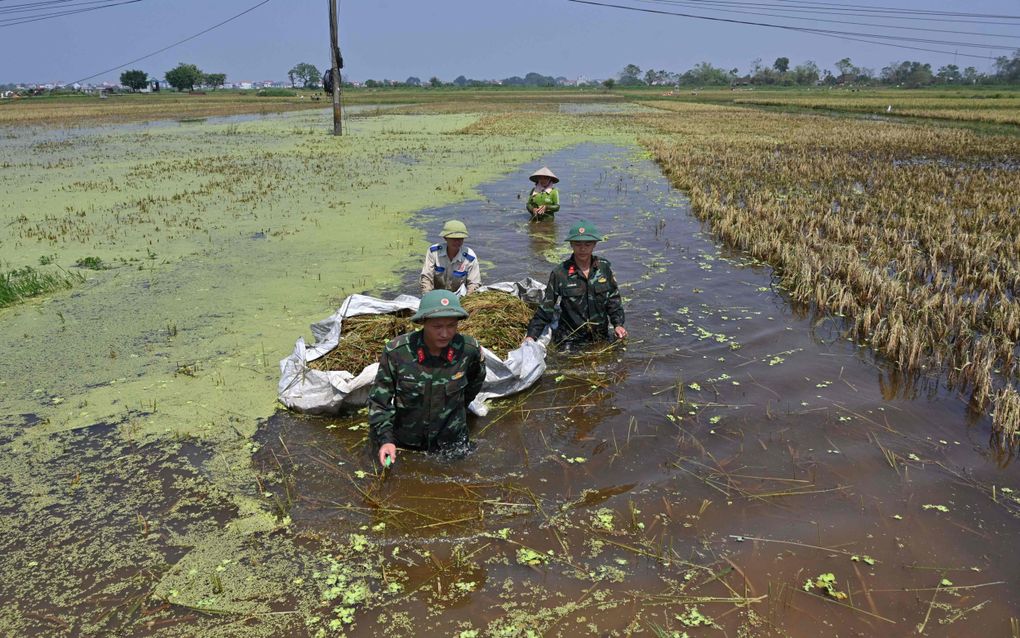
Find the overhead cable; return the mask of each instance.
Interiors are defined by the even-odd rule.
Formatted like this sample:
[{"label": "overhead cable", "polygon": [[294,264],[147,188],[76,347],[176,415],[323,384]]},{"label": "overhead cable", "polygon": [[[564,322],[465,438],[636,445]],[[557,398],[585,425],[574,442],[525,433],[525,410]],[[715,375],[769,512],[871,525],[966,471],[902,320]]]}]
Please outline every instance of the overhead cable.
[{"label": "overhead cable", "polygon": [[[851,32],[803,27],[708,16],[652,9],[585,0],[566,0],[573,3],[662,15],[666,15],[718,22],[756,26],[813,34],[845,40],[862,42],[906,49],[981,59],[987,59],[989,56],[964,53],[948,50],[922,47],[883,41],[892,40],[953,46],[955,44],[943,41],[876,34]],[[969,43],[956,45],[987,49],[1010,49],[1015,48],[990,45]]]},{"label": "overhead cable", "polygon": [[[6,18],[0,18],[0,28],[41,21],[69,15],[73,15],[121,5],[131,4],[143,1],[144,0],[120,0],[112,2],[105,0],[106,4],[95,6],[71,9],[71,6],[79,6],[77,5],[68,5],[65,10],[31,16],[21,16]],[[4,13],[1,9],[0,13]]]},{"label": "overhead cable", "polygon": [[669,5],[673,4],[716,5],[738,8],[764,9],[784,13],[846,16],[855,17],[867,17],[893,21],[898,20],[908,20],[912,22],[938,22],[954,24],[980,24],[1000,26],[1007,26],[1009,21],[1020,23],[1020,16],[1004,16],[986,19],[985,14],[962,14],[958,17],[938,17],[938,12],[908,14],[904,13],[876,12],[871,10],[834,8],[812,4],[792,5],[783,3],[785,0],[773,0],[773,2],[760,2],[725,0],[635,0],[641,2]]},{"label": "overhead cable", "polygon": [[[784,19],[848,25],[874,27],[891,30],[916,31],[934,33],[943,33],[1020,40],[1020,35],[1015,35],[946,29],[940,29],[881,24],[872,22],[861,22],[811,17],[804,17],[797,15],[787,15],[734,9],[703,7],[702,4],[717,5],[723,7],[742,4],[722,1],[686,0],[636,0],[637,2],[661,4],[667,4],[673,6],[682,6],[720,13],[743,15],[754,15],[768,17],[776,17]],[[982,49],[988,46],[982,43]],[[789,11],[782,9],[777,9],[777,11]]]},{"label": "overhead cable", "polygon": [[118,70],[132,64],[151,57],[187,42],[207,33],[243,16],[268,3],[273,0],[263,0],[243,11],[192,35],[152,52],[124,63],[79,79],[72,82],[71,84],[80,83],[107,73]]}]

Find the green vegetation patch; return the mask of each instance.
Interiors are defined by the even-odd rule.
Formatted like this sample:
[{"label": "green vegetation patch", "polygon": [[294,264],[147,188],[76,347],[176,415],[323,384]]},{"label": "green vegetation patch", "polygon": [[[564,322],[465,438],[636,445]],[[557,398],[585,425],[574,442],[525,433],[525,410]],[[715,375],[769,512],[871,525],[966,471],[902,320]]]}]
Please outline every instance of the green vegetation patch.
[{"label": "green vegetation patch", "polygon": [[87,256],[76,261],[75,266],[79,268],[93,270],[104,270],[110,268],[103,261],[101,258],[93,256]]},{"label": "green vegetation patch", "polygon": [[0,273],[0,307],[6,307],[20,302],[26,299],[46,294],[54,291],[72,288],[75,282],[80,282],[81,278],[65,271],[58,272],[44,272],[29,266]]},{"label": "green vegetation patch", "polygon": [[296,97],[297,93],[291,89],[274,88],[264,89],[257,92],[256,95],[260,97]]}]

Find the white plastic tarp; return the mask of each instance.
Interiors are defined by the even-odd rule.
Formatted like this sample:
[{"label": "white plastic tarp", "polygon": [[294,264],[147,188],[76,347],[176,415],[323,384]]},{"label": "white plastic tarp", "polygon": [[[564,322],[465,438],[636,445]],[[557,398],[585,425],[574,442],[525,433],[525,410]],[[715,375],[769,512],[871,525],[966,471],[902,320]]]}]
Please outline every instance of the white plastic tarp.
[{"label": "white plastic tarp", "polygon": [[[335,414],[344,406],[365,405],[379,365],[374,362],[359,372],[314,370],[307,365],[334,349],[340,340],[344,318],[362,315],[391,313],[402,310],[417,311],[419,298],[403,294],[389,301],[356,293],[347,297],[336,312],[326,319],[310,325],[316,343],[308,347],[303,338],[298,338],[293,353],[280,362],[281,376],[278,388],[279,401],[292,410],[313,414]],[[524,390],[534,384],[544,373],[546,349],[551,335],[548,328],[539,341],[526,343],[511,351],[503,361],[481,344],[486,364],[486,378],[481,391],[468,408],[477,415],[485,415],[489,409],[483,404],[486,399],[505,396]],[[496,290],[514,295],[530,303],[539,303],[546,285],[530,278],[517,282],[503,282],[481,287],[479,291]]]}]

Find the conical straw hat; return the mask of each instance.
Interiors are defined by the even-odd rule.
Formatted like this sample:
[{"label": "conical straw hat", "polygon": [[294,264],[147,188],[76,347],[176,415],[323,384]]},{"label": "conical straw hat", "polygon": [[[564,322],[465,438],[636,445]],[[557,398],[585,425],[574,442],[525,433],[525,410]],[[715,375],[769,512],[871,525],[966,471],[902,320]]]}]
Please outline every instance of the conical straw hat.
[{"label": "conical straw hat", "polygon": [[552,183],[558,183],[559,180],[548,167],[542,167],[533,173],[529,178],[533,182],[537,183],[538,177],[547,177],[551,179]]}]

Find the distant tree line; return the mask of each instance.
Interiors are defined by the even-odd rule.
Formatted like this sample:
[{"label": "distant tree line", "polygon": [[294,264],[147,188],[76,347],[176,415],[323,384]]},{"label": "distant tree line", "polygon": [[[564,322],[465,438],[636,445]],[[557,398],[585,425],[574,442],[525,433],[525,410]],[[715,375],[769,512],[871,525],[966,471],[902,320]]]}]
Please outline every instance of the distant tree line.
[{"label": "distant tree line", "polygon": [[[788,57],[779,57],[769,66],[760,59],[752,61],[749,71],[742,73],[736,68],[727,69],[715,66],[709,62],[701,62],[683,72],[650,69],[644,70],[634,64],[628,64],[614,77],[600,82],[604,88],[651,86],[732,86],[737,85],[792,86],[836,85],[921,87],[935,85],[1020,84],[1020,49],[1010,57],[1002,56],[995,60],[993,73],[981,73],[973,65],[962,69],[953,63],[933,70],[931,64],[914,61],[894,62],[878,71],[855,65],[848,57],[835,62],[833,70],[823,69],[810,60],[794,65]],[[544,87],[576,84],[563,77],[554,77],[532,72],[522,77],[514,76],[497,80],[477,80],[461,75],[449,83],[432,76],[426,83],[414,75],[403,81],[368,79],[363,84],[368,87],[402,86],[407,87],[480,87],[497,85],[505,86]],[[579,84],[598,85],[596,80]]]},{"label": "distant tree line", "polygon": [[[387,87],[477,87],[495,86],[548,87],[570,85],[568,78],[547,76],[532,71],[523,77],[513,76],[499,80],[486,80],[470,79],[462,75],[447,83],[435,76],[425,81],[413,75],[403,81],[387,79],[366,79],[362,84],[368,88]],[[296,86],[296,82],[300,81],[304,87],[309,88],[321,86],[322,75],[315,66],[307,63],[300,63],[287,72],[292,86]],[[344,86],[353,86],[349,79],[344,79]]]},{"label": "distant tree line", "polygon": [[[768,66],[759,59],[752,61],[749,71],[742,73],[736,68],[727,69],[715,66],[709,62],[701,62],[683,72],[650,69],[644,70],[634,64],[627,64],[615,77],[600,81],[573,82],[564,77],[549,76],[534,72],[500,79],[474,79],[461,75],[448,82],[434,76],[426,81],[413,75],[402,81],[389,79],[369,79],[362,82],[365,87],[488,87],[492,86],[545,87],[576,85],[601,86],[605,88],[651,86],[731,86],[738,85],[793,86],[838,85],[877,86],[884,85],[914,87],[935,85],[1020,84],[1020,49],[1010,57],[1003,56],[996,59],[993,73],[982,73],[972,66],[961,69],[952,63],[933,70],[930,64],[913,61],[893,62],[879,71],[854,65],[850,58],[844,58],[834,63],[834,70],[822,69],[812,60],[793,65],[788,57],[778,57]],[[322,74],[314,65],[302,62],[288,72],[292,87],[299,82],[307,89],[321,86]],[[344,85],[351,86],[350,78],[345,78]]]},{"label": "distant tree line", "polygon": [[877,85],[916,87],[937,85],[1020,84],[1020,50],[1016,50],[1011,57],[1003,56],[997,58],[994,64],[995,72],[982,73],[972,66],[961,69],[955,64],[944,65],[933,71],[931,64],[914,61],[893,62],[879,71],[854,65],[849,57],[834,62],[835,72],[820,69],[816,63],[809,60],[792,68],[788,57],[778,57],[771,66],[765,66],[759,58],[753,61],[749,72],[742,74],[735,68],[727,70],[703,61],[683,73],[650,70],[643,72],[637,65],[629,64],[615,77],[602,83],[606,88],[644,86],[766,85],[785,86],[838,85]]},{"label": "distant tree line", "polygon": [[[193,64],[180,63],[178,66],[165,73],[164,78],[167,84],[180,91],[187,90],[194,90],[196,86],[205,87],[215,89],[223,86],[226,81],[226,74],[220,73],[205,73]],[[143,90],[158,79],[150,78],[145,71],[134,69],[121,72],[120,79],[121,85],[134,91]]]}]

